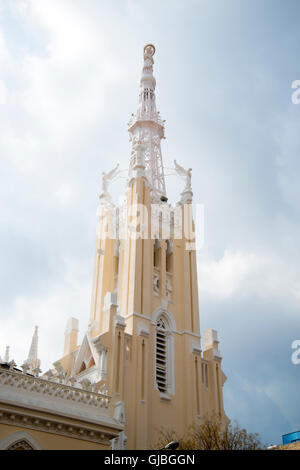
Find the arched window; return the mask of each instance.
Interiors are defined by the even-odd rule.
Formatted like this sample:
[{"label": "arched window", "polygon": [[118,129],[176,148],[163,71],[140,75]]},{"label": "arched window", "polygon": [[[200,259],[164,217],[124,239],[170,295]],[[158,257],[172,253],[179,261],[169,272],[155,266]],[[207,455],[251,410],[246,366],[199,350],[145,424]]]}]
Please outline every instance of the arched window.
[{"label": "arched window", "polygon": [[0,442],[0,450],[42,450],[40,444],[33,438],[29,432],[21,431],[13,433],[8,436]]},{"label": "arched window", "polygon": [[167,358],[168,353],[167,346],[166,329],[164,321],[160,318],[157,323],[156,334],[156,380],[158,389],[163,393],[167,393],[167,368],[168,356]]},{"label": "arched window", "polygon": [[8,448],[7,450],[34,450],[34,448],[25,440],[21,440],[17,442],[9,447]]},{"label": "arched window", "polygon": [[155,324],[156,325],[155,338],[155,388],[161,392],[165,396],[169,396],[170,394],[174,394],[174,354],[173,335],[166,317],[163,315],[158,318]]}]

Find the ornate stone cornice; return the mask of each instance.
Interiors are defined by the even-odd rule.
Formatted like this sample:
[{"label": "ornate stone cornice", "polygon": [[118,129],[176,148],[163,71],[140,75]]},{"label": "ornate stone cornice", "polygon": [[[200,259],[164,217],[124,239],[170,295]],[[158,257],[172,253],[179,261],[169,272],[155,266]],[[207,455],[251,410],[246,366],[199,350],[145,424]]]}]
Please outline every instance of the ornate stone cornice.
[{"label": "ornate stone cornice", "polygon": [[76,403],[81,403],[92,407],[108,409],[110,397],[106,394],[86,390],[60,383],[58,383],[44,379],[35,377],[18,372],[0,369],[0,385],[4,385],[13,387],[19,390],[23,390],[30,391],[42,394],[44,396],[55,397],[64,400],[72,401]]},{"label": "ornate stone cornice", "polygon": [[28,411],[9,410],[0,405],[0,423],[26,428],[58,435],[60,435],[101,444],[108,446],[110,440],[116,438],[120,432],[114,429],[110,430],[105,429],[98,430],[93,427],[84,424],[80,425],[67,422],[59,418],[47,418],[40,415],[39,416]]}]

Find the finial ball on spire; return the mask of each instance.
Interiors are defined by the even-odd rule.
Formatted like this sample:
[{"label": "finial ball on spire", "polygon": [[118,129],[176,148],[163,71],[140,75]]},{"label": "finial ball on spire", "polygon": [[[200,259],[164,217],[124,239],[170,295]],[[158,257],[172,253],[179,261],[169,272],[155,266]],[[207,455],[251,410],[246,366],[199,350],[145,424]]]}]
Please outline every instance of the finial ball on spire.
[{"label": "finial ball on spire", "polygon": [[144,54],[147,55],[152,56],[150,57],[154,56],[156,50],[154,45],[150,44],[146,44],[148,45],[145,45],[144,50]]}]

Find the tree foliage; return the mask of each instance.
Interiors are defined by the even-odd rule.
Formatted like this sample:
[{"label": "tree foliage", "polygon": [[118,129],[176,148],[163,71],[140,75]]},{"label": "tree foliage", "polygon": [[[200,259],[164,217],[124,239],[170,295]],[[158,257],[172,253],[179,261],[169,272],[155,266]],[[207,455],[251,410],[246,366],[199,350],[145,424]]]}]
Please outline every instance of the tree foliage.
[{"label": "tree foliage", "polygon": [[180,444],[179,450],[258,450],[264,448],[258,433],[249,433],[244,429],[240,427],[238,423],[233,424],[229,422],[224,424],[217,416],[212,417],[205,417],[201,425],[192,425],[185,436],[178,436],[175,431],[171,431],[166,429],[161,429],[156,447],[158,449],[164,448],[166,444],[172,441],[178,441]]}]

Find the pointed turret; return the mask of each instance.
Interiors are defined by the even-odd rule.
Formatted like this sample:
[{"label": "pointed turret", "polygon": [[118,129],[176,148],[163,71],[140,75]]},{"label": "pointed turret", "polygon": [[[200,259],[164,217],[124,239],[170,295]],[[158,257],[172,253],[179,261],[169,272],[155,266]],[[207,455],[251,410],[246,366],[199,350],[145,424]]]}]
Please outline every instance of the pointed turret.
[{"label": "pointed turret", "polygon": [[35,329],[32,339],[32,340],[27,360],[25,362],[26,365],[29,366],[28,371],[30,374],[35,373],[40,367],[40,359],[38,359],[38,326],[36,326]]},{"label": "pointed turret", "polygon": [[162,197],[166,199],[166,190],[164,173],[161,150],[161,141],[164,137],[164,121],[161,120],[160,114],[156,109],[155,89],[156,85],[156,81],[153,75],[153,66],[154,62],[153,57],[155,53],[155,47],[151,44],[147,44],[144,48],[144,61],[140,83],[139,102],[136,115],[133,115],[129,124],[130,139],[132,146],[129,173],[129,180],[133,175],[133,170],[136,164],[137,152],[137,144],[142,143],[144,148],[145,164],[145,173],[151,187],[151,194],[153,202],[159,202]]},{"label": "pointed turret", "polygon": [[9,352],[10,346],[6,346],[6,350],[4,358],[4,363],[9,363]]}]

